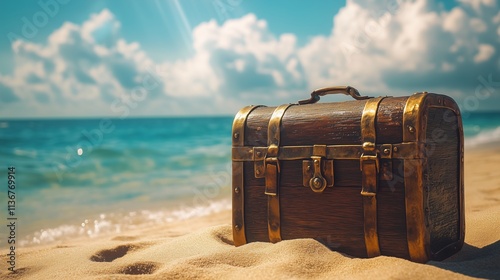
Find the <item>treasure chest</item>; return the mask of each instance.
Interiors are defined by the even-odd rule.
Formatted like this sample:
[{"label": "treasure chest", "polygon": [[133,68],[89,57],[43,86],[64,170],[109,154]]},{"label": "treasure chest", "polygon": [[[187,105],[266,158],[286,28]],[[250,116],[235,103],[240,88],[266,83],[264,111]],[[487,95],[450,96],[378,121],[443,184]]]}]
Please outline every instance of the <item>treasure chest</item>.
[{"label": "treasure chest", "polygon": [[[232,221],[234,245],[240,246],[250,242],[278,242],[285,239],[314,238],[331,249],[357,257],[393,256],[423,263],[428,261],[445,259],[460,250],[464,241],[464,161],[463,130],[460,111],[453,99],[443,95],[421,92],[405,97],[382,97],[374,98],[362,96],[352,87],[330,87],[314,91],[309,99],[276,107],[250,106],[241,109],[234,119],[232,135]],[[331,103],[316,103],[323,95],[341,93],[352,96],[355,100]]]}]

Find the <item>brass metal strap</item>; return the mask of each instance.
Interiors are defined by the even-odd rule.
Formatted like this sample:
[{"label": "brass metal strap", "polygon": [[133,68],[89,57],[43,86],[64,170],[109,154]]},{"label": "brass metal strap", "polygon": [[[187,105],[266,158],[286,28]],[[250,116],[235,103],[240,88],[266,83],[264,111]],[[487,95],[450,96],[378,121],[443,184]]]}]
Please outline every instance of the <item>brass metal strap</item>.
[{"label": "brass metal strap", "polygon": [[[386,144],[376,145],[375,149],[381,159],[421,159],[424,157],[423,152],[425,150],[424,143],[410,142],[409,143],[393,144]],[[257,173],[264,174],[264,161],[266,157],[268,148],[262,147],[243,146],[241,147],[233,147],[232,156],[232,161],[253,161],[262,163],[262,169]],[[364,151],[363,145],[328,145],[326,148],[326,154],[325,159],[342,160],[359,160],[360,156]],[[278,158],[279,161],[297,160],[306,160],[314,156],[314,145],[308,146],[283,146],[279,147]]]},{"label": "brass metal strap", "polygon": [[[407,238],[409,254],[412,261],[424,263],[428,260],[426,249],[426,235],[424,211],[423,206],[424,201],[423,188],[423,159],[404,160],[405,196]],[[403,139],[405,142],[422,141],[423,135],[421,135],[423,126],[421,117],[425,100],[428,93],[418,93],[409,97],[406,104],[403,115]]]},{"label": "brass metal strap", "polygon": [[378,181],[379,165],[379,157],[376,148],[376,117],[379,105],[383,98],[382,98],[369,99],[366,104],[362,115],[361,124],[361,132],[363,144],[363,153],[360,158],[360,166],[362,173],[362,187],[361,194],[363,197],[364,219],[364,230],[365,244],[368,257],[380,256],[380,251],[377,224],[377,202],[376,197]]},{"label": "brass metal strap", "polygon": [[[245,231],[244,210],[244,162],[233,161],[232,166],[232,190],[232,212],[233,236],[234,244],[237,246],[243,245],[247,243]],[[235,152],[238,148],[242,148],[244,145],[244,132],[247,118],[252,111],[261,106],[247,106],[239,111],[234,120],[233,125],[233,135],[232,139],[233,151],[233,159],[236,155]]]},{"label": "brass metal strap", "polygon": [[279,194],[280,166],[278,158],[280,139],[280,128],[282,119],[286,111],[293,104],[286,104],[277,107],[273,113],[269,122],[268,131],[268,146],[265,161],[265,194],[268,195],[268,230],[269,240],[274,243],[281,241],[280,207]]},{"label": "brass metal strap", "polygon": [[270,242],[275,243],[281,241],[281,226],[279,192],[278,194],[279,182],[279,173],[277,164],[267,164],[266,173],[266,189],[269,188],[275,189],[277,191],[274,195],[267,193],[268,201],[268,234]]}]

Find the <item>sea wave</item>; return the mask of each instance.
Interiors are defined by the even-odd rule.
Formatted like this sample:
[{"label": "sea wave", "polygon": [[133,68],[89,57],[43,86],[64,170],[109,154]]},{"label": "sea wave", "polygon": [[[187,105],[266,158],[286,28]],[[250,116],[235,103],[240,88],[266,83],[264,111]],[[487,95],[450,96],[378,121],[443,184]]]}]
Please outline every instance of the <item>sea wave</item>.
[{"label": "sea wave", "polygon": [[33,149],[23,149],[15,148],[13,151],[14,154],[18,156],[24,157],[31,158],[35,159],[37,156],[37,151]]},{"label": "sea wave", "polygon": [[477,147],[482,145],[496,143],[500,143],[500,127],[496,127],[495,129],[485,130],[474,136],[466,138],[465,141],[465,146],[471,148]]},{"label": "sea wave", "polygon": [[178,221],[211,215],[223,211],[231,209],[231,204],[229,199],[214,201],[201,205],[189,207],[182,207],[177,209],[163,210],[149,210],[135,211],[122,214],[120,213],[101,214],[94,219],[86,219],[80,222],[73,224],[64,224],[53,228],[43,229],[37,231],[21,239],[19,243],[22,247],[37,245],[44,245],[71,239],[76,238],[95,238],[103,235],[112,234],[119,234],[126,231],[151,226],[156,226]]}]

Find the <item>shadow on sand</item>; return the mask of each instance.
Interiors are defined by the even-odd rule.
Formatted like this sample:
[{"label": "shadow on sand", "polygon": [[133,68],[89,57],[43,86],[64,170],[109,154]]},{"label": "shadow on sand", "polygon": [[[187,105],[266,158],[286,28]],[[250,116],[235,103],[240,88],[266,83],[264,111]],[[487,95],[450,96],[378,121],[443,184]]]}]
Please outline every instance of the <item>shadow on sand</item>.
[{"label": "shadow on sand", "polygon": [[433,261],[428,262],[427,264],[444,269],[465,275],[473,277],[492,279],[500,279],[500,240],[496,241],[496,242],[482,248],[478,248],[467,244],[465,244],[459,253],[441,262]]}]

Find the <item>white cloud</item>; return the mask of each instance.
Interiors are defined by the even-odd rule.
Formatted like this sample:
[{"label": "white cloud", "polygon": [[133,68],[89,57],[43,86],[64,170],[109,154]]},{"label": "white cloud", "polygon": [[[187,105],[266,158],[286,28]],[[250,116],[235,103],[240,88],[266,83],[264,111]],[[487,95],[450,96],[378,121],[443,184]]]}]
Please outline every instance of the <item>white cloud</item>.
[{"label": "white cloud", "polygon": [[493,23],[500,24],[500,10],[495,17],[493,19]]},{"label": "white cloud", "polygon": [[445,62],[443,62],[441,66],[441,70],[444,72],[450,72],[456,69],[455,68],[455,67],[449,63]]},{"label": "white cloud", "polygon": [[458,0],[462,3],[466,5],[470,6],[477,12],[481,12],[483,9],[488,8],[492,8],[496,6],[496,0]]},{"label": "white cloud", "polygon": [[482,20],[478,18],[472,18],[470,21],[471,26],[473,30],[479,33],[481,33],[487,31],[487,27],[486,23]]},{"label": "white cloud", "polygon": [[493,46],[486,44],[482,44],[478,46],[478,52],[474,57],[474,62],[479,63],[489,60],[493,55],[495,53],[495,49]]},{"label": "white cloud", "polygon": [[397,1],[398,5],[380,5],[381,2],[348,0],[346,6],[335,16],[332,31],[329,36],[317,36],[307,45],[299,51],[302,64],[308,76],[307,80],[313,88],[335,84],[350,84],[366,90],[369,94],[409,94],[414,90],[446,90],[452,92],[457,89],[464,89],[464,85],[469,90],[477,85],[477,76],[483,74],[498,73],[500,69],[488,60],[498,60],[498,51],[500,44],[498,37],[490,35],[496,33],[499,25],[491,20],[495,15],[498,5],[495,1],[469,1],[462,6],[457,6],[449,12],[438,7],[431,1],[422,0],[408,1]]},{"label": "white cloud", "polygon": [[466,27],[467,23],[466,25],[467,16],[465,12],[462,8],[458,7],[454,7],[450,12],[443,20],[443,29],[446,31],[450,32],[457,33],[461,30]]},{"label": "white cloud", "polygon": [[297,62],[296,49],[296,39],[294,35],[286,34],[276,37],[267,29],[267,23],[263,20],[258,20],[255,15],[250,14],[238,19],[229,20],[220,26],[213,20],[199,25],[193,31],[193,42],[195,53],[193,57],[172,63],[168,62],[163,64],[165,83],[165,92],[172,96],[211,96],[221,94],[235,97],[246,92],[257,92],[262,89],[277,90],[288,87],[297,86],[303,83],[300,66]]},{"label": "white cloud", "polygon": [[[105,111],[96,114],[120,114],[134,109],[138,113],[137,104],[130,105],[134,92],[138,95],[144,78],[149,76],[152,68],[159,86],[147,94],[147,100],[141,97],[145,107],[160,103],[164,105],[162,112],[151,113],[175,112],[174,104],[183,99],[188,107],[184,112],[192,113],[194,108],[205,107],[214,112],[233,112],[245,103],[241,98],[251,98],[257,95],[264,99],[273,98],[271,93],[280,91],[279,98],[286,96],[287,89],[306,88],[302,70],[297,54],[296,37],[290,33],[276,36],[269,31],[266,22],[251,14],[238,19],[229,20],[221,25],[212,20],[199,25],[192,31],[194,55],[187,59],[163,62],[153,61],[137,42],[126,42],[120,35],[120,24],[112,13],[105,9],[81,24],[65,23],[51,34],[45,44],[17,41],[13,45],[16,61],[14,74],[0,78],[0,82],[15,98],[3,98],[10,101],[22,100],[25,106],[49,113],[54,113],[47,104],[52,104],[52,110],[62,103],[70,104],[86,112],[85,106]],[[35,97],[43,95],[45,101],[43,105]],[[233,108],[227,108],[228,103],[240,104]],[[40,82],[25,82],[31,80]]]},{"label": "white cloud", "polygon": [[105,9],[100,13],[91,15],[91,18],[82,25],[81,30],[81,35],[87,42],[91,43],[95,43],[98,45],[103,45],[107,47],[112,47],[116,42],[119,35],[118,33],[121,25],[118,21],[116,21],[113,14],[109,10]]},{"label": "white cloud", "polygon": [[[147,54],[138,42],[128,42],[120,36],[121,24],[110,11],[104,10],[80,24],[66,22],[49,36],[46,43],[14,42],[12,46],[16,63],[12,75],[0,76],[0,99],[3,104],[18,104],[38,110],[43,114],[50,114],[62,108],[82,107],[81,114],[90,112],[99,115],[114,114],[132,110],[137,114],[192,113],[232,113],[245,104],[256,103],[277,104],[302,99],[311,90],[318,87],[347,84],[358,87],[365,95],[406,95],[416,90],[434,90],[462,98],[476,87],[478,75],[498,75],[500,67],[500,15],[498,2],[491,0],[464,1],[448,12],[430,0],[400,1],[348,0],[345,6],[332,19],[332,31],[326,36],[314,36],[303,46],[299,48],[295,34],[272,34],[266,21],[251,14],[219,24],[214,20],[202,23],[192,30],[193,55],[188,58],[169,61],[156,61]],[[160,82],[156,88],[148,93],[142,107],[137,104],[124,106],[137,94],[145,79],[151,79],[151,68],[157,72],[153,83]],[[61,109],[62,114],[73,114],[73,110]]]},{"label": "white cloud", "polygon": [[[74,106],[76,111],[81,107],[81,113],[91,110],[95,104],[100,104],[101,108],[106,108],[107,112],[92,112],[98,114],[111,114],[109,104],[111,100],[119,98],[140,84],[140,78],[145,72],[151,61],[137,43],[128,43],[119,37],[120,24],[111,12],[105,9],[99,13],[93,15],[81,25],[66,22],[48,37],[47,43],[35,43],[19,40],[12,44],[16,64],[12,75],[0,77],[0,83],[12,88],[18,100],[23,103],[26,107],[38,110],[43,114],[57,114],[58,108],[62,104]],[[44,102],[40,103],[37,96],[41,98]]]}]

